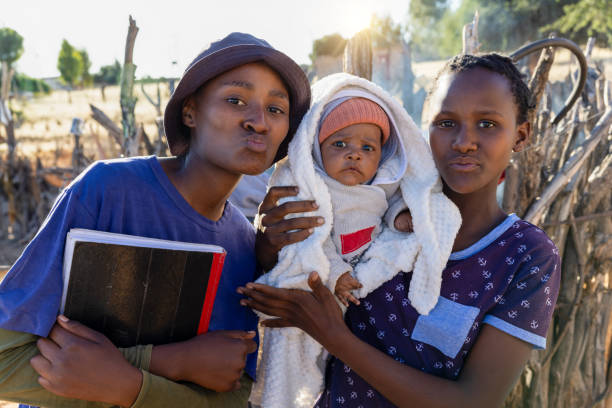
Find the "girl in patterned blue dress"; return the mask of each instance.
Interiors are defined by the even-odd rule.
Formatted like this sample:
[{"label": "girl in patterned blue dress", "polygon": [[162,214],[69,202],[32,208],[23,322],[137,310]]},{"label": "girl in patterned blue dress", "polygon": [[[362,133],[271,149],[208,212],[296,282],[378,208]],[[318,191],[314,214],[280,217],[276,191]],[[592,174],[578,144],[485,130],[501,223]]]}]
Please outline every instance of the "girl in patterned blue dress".
[{"label": "girl in patterned blue dress", "polygon": [[[401,272],[347,310],[344,321],[330,291],[322,285],[316,273],[311,274],[309,282],[312,291],[286,290],[251,283],[238,290],[247,297],[241,303],[278,318],[263,323],[270,327],[300,327],[324,346],[332,356],[327,364],[325,389],[315,407],[474,406],[500,406],[513,386],[534,348],[546,347],[546,336],[558,294],[561,270],[557,248],[543,231],[513,214],[505,214],[496,200],[497,184],[512,155],[526,147],[531,131],[528,114],[531,109],[528,89],[511,59],[495,54],[478,56],[461,55],[450,60],[438,75],[428,101],[430,147],[444,183],[444,192],[460,209],[463,221],[442,278],[442,287],[437,305],[427,316],[418,314],[405,295],[411,282],[411,272]],[[258,246],[261,261],[268,265],[274,261],[273,253],[284,244],[301,238],[317,225],[313,216],[284,221],[285,214],[306,210],[308,203],[290,208],[275,207],[274,202],[290,190],[277,189],[269,192],[261,207],[265,231],[260,232]]]}]

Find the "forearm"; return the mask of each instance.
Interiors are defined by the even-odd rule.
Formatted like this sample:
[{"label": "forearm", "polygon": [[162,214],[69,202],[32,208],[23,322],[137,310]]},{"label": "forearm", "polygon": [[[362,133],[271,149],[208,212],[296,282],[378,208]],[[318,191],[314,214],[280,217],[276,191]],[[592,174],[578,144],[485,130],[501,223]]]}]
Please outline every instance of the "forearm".
[{"label": "forearm", "polygon": [[[39,353],[36,344],[37,336],[25,333],[0,329],[0,400],[24,403],[37,406],[71,408],[96,408],[109,407],[109,404],[66,398],[56,395],[42,387],[38,382],[39,375],[30,364],[30,359]],[[143,383],[133,407],[157,407],[180,406],[219,407],[246,407],[252,381],[245,375],[241,380],[241,387],[235,391],[224,393],[219,393],[191,384],[187,385],[176,383],[143,370]],[[149,365],[151,350],[151,346],[136,346],[121,350],[128,361],[135,366],[144,370]]]},{"label": "forearm", "polygon": [[143,384],[141,392],[132,408],[162,408],[174,406],[179,407],[190,407],[213,408],[223,407],[226,408],[246,408],[253,381],[244,374],[240,382],[241,387],[234,391],[221,393],[206,389],[194,384],[180,384],[152,374],[144,371]]},{"label": "forearm", "polygon": [[382,352],[357,338],[347,330],[341,335],[336,338],[329,351],[348,366],[374,388],[393,403],[400,407],[407,406],[430,407],[496,407],[499,402],[483,401],[481,394],[464,382],[450,380],[435,376],[398,362]]}]

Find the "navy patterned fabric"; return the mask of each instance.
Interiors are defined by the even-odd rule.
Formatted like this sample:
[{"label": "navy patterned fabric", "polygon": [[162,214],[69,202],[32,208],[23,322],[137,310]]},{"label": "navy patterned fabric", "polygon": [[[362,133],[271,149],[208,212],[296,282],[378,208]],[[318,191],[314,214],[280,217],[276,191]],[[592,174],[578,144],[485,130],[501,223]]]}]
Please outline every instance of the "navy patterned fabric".
[{"label": "navy patterned fabric", "polygon": [[[407,295],[412,273],[400,273],[364,298],[359,306],[351,305],[345,315],[345,322],[359,338],[387,354],[399,362],[437,376],[453,380],[457,378],[483,324],[488,324],[539,348],[545,348],[547,330],[550,323],[559,288],[560,278],[560,262],[558,251],[551,240],[537,227],[510,215],[505,221],[471,247],[452,254],[442,276],[441,299],[428,316],[420,316],[410,304]],[[341,361],[332,357],[327,365],[325,389],[315,407],[394,407],[391,403]]]}]

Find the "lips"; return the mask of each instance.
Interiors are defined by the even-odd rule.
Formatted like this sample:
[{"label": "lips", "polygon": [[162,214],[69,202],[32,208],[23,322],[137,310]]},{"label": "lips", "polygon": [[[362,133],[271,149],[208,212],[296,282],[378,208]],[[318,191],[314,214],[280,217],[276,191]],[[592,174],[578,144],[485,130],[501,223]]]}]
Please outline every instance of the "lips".
[{"label": "lips", "polygon": [[354,167],[348,167],[341,170],[344,172],[354,172],[360,174],[361,174],[361,172],[358,168]]},{"label": "lips", "polygon": [[480,167],[480,162],[476,159],[472,157],[466,156],[462,156],[453,159],[448,162],[448,166],[452,169],[463,172],[467,172],[472,171]]},{"label": "lips", "polygon": [[263,137],[256,135],[251,134],[246,137],[246,141],[247,147],[251,151],[259,153],[264,152],[267,150],[267,145]]}]

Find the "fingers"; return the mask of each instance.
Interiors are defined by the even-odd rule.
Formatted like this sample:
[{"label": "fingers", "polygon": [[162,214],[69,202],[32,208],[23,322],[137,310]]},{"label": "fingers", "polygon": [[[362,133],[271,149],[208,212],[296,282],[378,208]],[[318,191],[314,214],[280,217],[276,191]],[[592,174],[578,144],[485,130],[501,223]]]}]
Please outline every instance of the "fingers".
[{"label": "fingers", "polygon": [[257,342],[256,344],[253,340],[244,341],[246,342],[247,349],[246,350],[246,354],[250,354],[256,351],[257,349]]},{"label": "fingers", "polygon": [[[305,226],[303,229],[296,229],[292,231],[291,227],[288,227],[282,222],[277,225],[273,227],[269,227],[265,234],[268,242],[275,248],[280,249],[288,245],[302,241],[309,237],[314,231],[314,227]],[[286,232],[291,231],[293,232]]]},{"label": "fingers", "polygon": [[346,292],[336,292],[336,295],[340,302],[346,307],[350,306],[349,305],[346,298],[347,298],[347,295],[344,293]]},{"label": "fingers", "polygon": [[[100,333],[92,329],[91,329],[75,320],[71,320],[61,314],[57,319],[57,323],[64,329],[69,333],[91,341],[95,343],[99,344],[105,341],[106,337]],[[66,336],[60,336],[59,340],[61,341]],[[62,344],[53,339],[58,345],[62,346]]]},{"label": "fingers", "polygon": [[269,189],[264,199],[260,205],[259,212],[262,213],[266,212],[272,208],[276,207],[277,203],[280,198],[291,196],[296,196],[300,190],[295,186],[274,186]]},{"label": "fingers", "polygon": [[[352,303],[356,305],[360,305],[360,301],[355,297],[351,294],[350,293],[347,295],[347,299]],[[348,304],[347,305],[348,307]]]},{"label": "fingers", "polygon": [[60,348],[55,342],[45,338],[39,338],[37,341],[37,347],[42,355],[46,360],[53,361],[60,351]]},{"label": "fingers", "polygon": [[[317,209],[318,205],[313,201],[288,201],[276,207],[274,207],[264,212],[260,209],[260,214],[264,214],[261,220],[261,225],[265,227],[269,227],[283,221],[288,214],[308,213]],[[313,224],[312,227],[320,224]],[[295,217],[298,218],[306,218],[304,217]]]},{"label": "fingers", "polygon": [[274,318],[276,319],[269,319],[261,321],[261,324],[265,327],[273,328],[277,328],[294,327],[289,321],[279,318]]},{"label": "fingers", "polygon": [[51,371],[52,367],[50,361],[41,355],[38,355],[30,359],[30,364],[37,373],[42,376],[46,376]]},{"label": "fingers", "polygon": [[359,289],[363,286],[356,278],[351,275],[350,274],[346,281],[346,285],[350,290]]},{"label": "fingers", "polygon": [[243,340],[249,340],[254,338],[256,334],[255,331],[251,331],[231,330],[222,330],[218,331],[210,332],[213,333],[220,335],[226,336],[232,338]]}]

